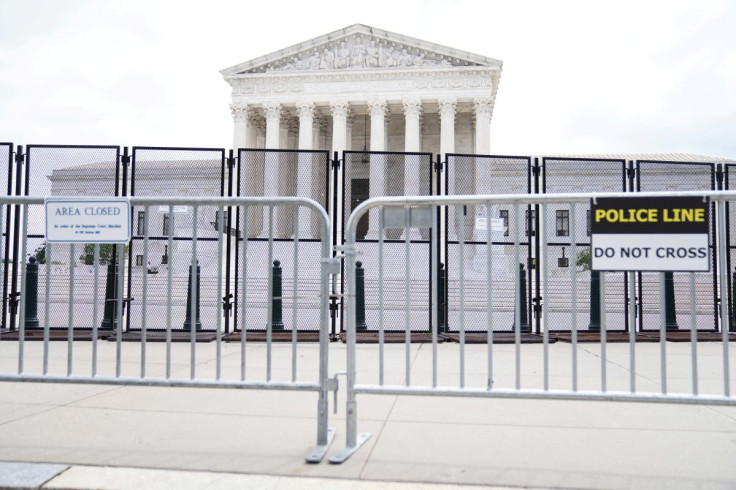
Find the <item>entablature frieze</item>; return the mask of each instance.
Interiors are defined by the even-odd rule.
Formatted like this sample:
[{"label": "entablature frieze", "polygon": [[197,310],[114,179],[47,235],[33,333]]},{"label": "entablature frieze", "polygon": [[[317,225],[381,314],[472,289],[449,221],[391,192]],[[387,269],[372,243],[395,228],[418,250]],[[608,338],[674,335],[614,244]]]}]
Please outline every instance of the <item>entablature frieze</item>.
[{"label": "entablature frieze", "polygon": [[230,79],[233,89],[233,102],[258,105],[276,101],[289,104],[308,102],[315,102],[320,105],[329,104],[339,93],[339,99],[354,102],[378,98],[399,101],[409,97],[425,100],[436,100],[442,97],[455,97],[459,100],[470,101],[481,98],[495,98],[499,73],[492,70],[485,69],[427,74],[414,72],[410,77],[383,76],[381,73],[371,77],[365,76],[343,76],[337,77],[315,76],[289,77],[269,77],[255,76]]}]

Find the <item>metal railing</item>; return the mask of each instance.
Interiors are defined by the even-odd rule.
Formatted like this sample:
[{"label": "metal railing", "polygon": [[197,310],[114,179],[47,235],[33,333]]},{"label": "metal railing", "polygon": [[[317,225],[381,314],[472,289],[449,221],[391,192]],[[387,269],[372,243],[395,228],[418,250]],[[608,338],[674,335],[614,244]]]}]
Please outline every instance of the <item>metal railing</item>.
[{"label": "metal railing", "polygon": [[[326,211],[313,200],[298,197],[218,198],[194,197],[180,198],[129,197],[130,205],[142,209],[143,245],[142,266],[149,263],[149,223],[156,209],[168,210],[168,250],[174,250],[175,208],[186,207],[191,241],[190,259],[185,262],[183,253],[171,254],[172,260],[158,269],[156,277],[168,290],[168,298],[163,308],[149,300],[150,276],[144,272],[140,298],[124,298],[124,273],[127,254],[120,244],[109,259],[115,280],[109,280],[104,301],[101,293],[101,244],[95,244],[87,274],[92,276],[92,291],[77,287],[85,270],[77,257],[81,247],[70,244],[46,244],[42,267],[44,272],[35,291],[30,291],[25,281],[28,267],[39,267],[34,257],[23,261],[21,268],[21,308],[17,332],[4,331],[0,338],[0,358],[4,363],[17,361],[17,369],[0,371],[0,381],[245,389],[312,391],[318,394],[317,445],[305,459],[309,462],[320,462],[334,435],[334,430],[328,427],[328,392],[336,390],[336,382],[328,378],[328,345],[330,340],[329,291],[330,275],[339,271],[339,263],[332,257],[330,245],[331,229]],[[299,287],[293,287],[293,298],[271,297],[264,291],[268,319],[262,327],[266,332],[266,366],[246,372],[246,321],[249,311],[245,293],[251,288],[249,269],[243,260],[240,282],[243,291],[241,309],[242,334],[239,339],[239,355],[223,356],[223,269],[226,265],[224,249],[229,234],[218,232],[216,257],[209,257],[208,269],[216,278],[216,295],[203,310],[202,319],[215,324],[215,348],[197,345],[200,316],[199,274],[191,272],[199,269],[198,238],[207,230],[211,233],[210,215],[217,221],[217,231],[224,230],[224,211],[228,207],[236,208],[247,226],[248,209],[266,209],[269,218],[266,256],[260,257],[270,293],[274,280],[273,264],[274,236],[273,216],[276,208],[294,209],[293,282],[297,285],[299,274],[299,210],[307,209],[311,220],[319,220],[321,242],[319,291],[310,292],[311,300],[319,303],[319,362],[317,378],[309,382],[297,367],[297,325],[291,327],[291,378],[278,381],[272,372],[274,335],[272,306],[276,301],[291,300],[293,318],[297,317]],[[29,220],[42,221],[44,197],[0,197],[0,205],[18,205],[22,208],[21,231],[22,241],[21,250],[26,250]],[[173,276],[177,267],[179,272],[189,270],[188,305],[184,328],[175,322],[172,313]],[[140,349],[122,349],[126,333],[123,320],[124,302],[140,302],[142,325],[135,339],[140,341]],[[165,343],[165,370],[147,369],[149,349],[147,342],[150,333]],[[27,328],[26,305],[38,291],[43,291],[42,310],[30,325],[37,326]],[[172,356],[172,344],[175,340],[189,342],[189,368],[186,374],[182,362]],[[214,375],[209,378],[196,370],[198,350],[215,359]],[[39,341],[42,334],[43,345],[42,362],[27,354],[26,338],[33,332]],[[80,369],[88,351],[74,339],[81,332],[91,336],[91,359],[89,368]],[[65,340],[56,334],[66,331],[66,364],[65,368],[57,362],[59,349],[51,346],[52,340]],[[68,295],[68,308],[65,318],[59,319],[59,309],[51,310],[52,296]],[[112,326],[105,329],[101,327],[100,311],[107,302],[115,302],[116,308],[104,308],[116,318],[106,318]],[[98,345],[103,332],[116,343],[114,349]],[[248,257],[248,239],[238,241],[243,257]],[[165,323],[164,331],[149,328],[154,321]],[[58,328],[59,321],[65,322],[65,328]],[[75,356],[75,347],[83,352]],[[59,264],[68,260],[68,267]]]},{"label": "metal railing", "polygon": [[[726,201],[736,201],[736,192],[702,191],[669,193],[640,192],[636,197],[692,196],[708,198],[715,204],[717,243],[717,262],[720,296],[722,390],[707,394],[699,384],[694,273],[690,273],[690,367],[692,374],[691,388],[684,394],[668,389],[667,334],[664,308],[660,308],[659,352],[660,390],[646,391],[637,386],[637,366],[636,362],[637,334],[635,327],[628,330],[628,350],[630,375],[628,390],[612,391],[609,387],[606,316],[606,273],[600,272],[600,388],[583,390],[579,383],[578,334],[583,330],[577,321],[578,298],[575,292],[578,281],[574,267],[570,268],[572,295],[569,311],[571,326],[571,385],[564,387],[550,380],[550,329],[543,323],[541,356],[542,370],[541,388],[522,386],[522,309],[520,289],[520,275],[524,268],[515,267],[513,361],[507,353],[508,362],[502,363],[493,356],[505,353],[494,351],[494,315],[492,282],[494,253],[491,233],[487,233],[485,261],[487,344],[485,367],[474,367],[485,372],[482,382],[475,386],[468,386],[466,373],[465,254],[464,220],[459,221],[458,245],[459,277],[459,362],[457,384],[440,383],[438,364],[440,357],[437,307],[431,309],[431,382],[428,375],[424,384],[419,376],[412,377],[412,352],[410,348],[410,286],[411,278],[408,265],[404,272],[406,289],[403,327],[406,333],[404,356],[403,383],[386,384],[384,373],[386,367],[383,337],[385,327],[383,316],[379,319],[379,355],[377,376],[361,364],[362,375],[376,377],[378,382],[359,382],[356,343],[356,317],[358,301],[356,294],[356,256],[364,253],[355,237],[359,220],[371,210],[378,214],[382,233],[384,228],[403,228],[407,255],[410,248],[409,229],[419,227],[432,227],[432,236],[437,237],[437,216],[443,207],[456,207],[458,215],[466,207],[484,208],[490,218],[493,205],[507,205],[513,212],[513,264],[520,264],[521,213],[530,205],[539,206],[543,223],[548,222],[547,207],[570,205],[572,234],[575,226],[575,204],[594,202],[597,197],[634,197],[625,193],[592,194],[492,195],[430,197],[387,197],[368,200],[358,206],[347,221],[347,240],[344,248],[347,291],[347,419],[346,448],[330,458],[332,463],[341,463],[357,450],[371,435],[357,432],[357,394],[372,394],[613,401],[736,405],[736,398],[731,395],[728,316],[729,292],[727,285],[726,238]],[[544,297],[548,297],[547,225],[540,229],[542,249],[538,262],[542,269]],[[380,248],[373,264],[379,271],[379,298],[383,298],[384,280],[383,259]],[[432,241],[432,270],[439,270],[438,241]],[[433,274],[431,287],[433,304],[439,304],[437,278]],[[512,386],[504,389],[494,385],[494,379],[504,375]],[[664,273],[660,273],[660,296],[664,297]],[[634,272],[630,272],[631,298],[634,298]],[[403,323],[395,314],[392,324],[394,329]],[[628,310],[633,326],[636,309],[631,306]],[[543,319],[547,317],[547,304],[542,304]],[[574,241],[570,257],[576,257]],[[588,377],[585,388],[591,383]]]}]

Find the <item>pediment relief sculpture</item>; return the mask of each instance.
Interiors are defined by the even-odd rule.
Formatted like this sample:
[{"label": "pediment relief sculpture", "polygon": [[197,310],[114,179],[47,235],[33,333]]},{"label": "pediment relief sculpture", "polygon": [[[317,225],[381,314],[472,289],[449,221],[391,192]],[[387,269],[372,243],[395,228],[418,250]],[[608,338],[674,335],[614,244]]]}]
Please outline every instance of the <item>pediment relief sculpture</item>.
[{"label": "pediment relief sculpture", "polygon": [[407,68],[437,66],[479,66],[478,63],[471,62],[447,56],[422,49],[387,40],[354,35],[338,41],[334,41],[277,61],[248,70],[243,73],[262,73],[278,71],[302,71],[363,70],[381,68]]}]

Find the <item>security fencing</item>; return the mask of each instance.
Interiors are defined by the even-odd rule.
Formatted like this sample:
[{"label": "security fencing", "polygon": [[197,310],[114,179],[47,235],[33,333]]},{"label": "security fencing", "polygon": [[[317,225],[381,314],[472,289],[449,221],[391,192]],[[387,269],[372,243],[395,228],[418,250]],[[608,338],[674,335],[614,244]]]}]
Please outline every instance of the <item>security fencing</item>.
[{"label": "security fencing", "polygon": [[[234,331],[264,332],[268,317],[266,306],[272,296],[267,279],[268,274],[262,264],[271,247],[281,264],[283,308],[297,312],[282,320],[283,326],[279,328],[285,332],[314,333],[320,330],[319,301],[313,293],[319,283],[322,239],[319,218],[304,208],[296,209],[282,207],[271,212],[264,206],[235,211],[227,228],[234,248],[228,269],[233,277],[232,316]],[[288,195],[313,199],[329,210],[330,184],[330,160],[328,151],[241,149],[238,153],[238,167],[231,195],[244,196],[264,195],[270,197]],[[251,280],[251,286],[247,291],[240,287],[240,278],[247,275]]]},{"label": "security fencing", "polygon": [[[139,289],[135,290],[140,308],[140,334],[135,348],[123,348],[123,342],[130,339],[123,322],[124,282],[111,276],[121,277],[127,256],[123,253],[105,254],[104,244],[92,244],[88,269],[57,267],[56,257],[73,259],[80,249],[74,244],[46,243],[45,260],[39,261],[34,257],[22,262],[20,275],[23,279],[17,336],[0,334],[0,381],[109,384],[117,385],[194,387],[307,391],[318,394],[317,444],[307,457],[307,462],[320,462],[335,432],[328,428],[327,392],[336,390],[336,383],[328,378],[328,345],[330,341],[329,294],[330,275],[339,272],[339,265],[331,255],[329,218],[323,208],[313,200],[295,197],[228,198],[216,197],[150,197],[134,196],[129,198],[132,209],[138,210],[140,251],[145,264],[159,254],[152,245],[153,234],[161,224],[161,208],[173,217],[177,208],[186,207],[185,221],[189,243],[158,267],[157,274],[143,274]],[[265,333],[266,364],[258,369],[249,364],[246,373],[247,335],[242,335],[237,343],[230,343],[229,355],[223,355],[224,328],[220,302],[225,290],[224,271],[222,266],[213,267],[214,279],[205,284],[197,270],[209,260],[219,264],[225,264],[227,234],[221,232],[211,239],[211,218],[216,220],[217,230],[224,230],[225,210],[228,206],[247,217],[250,209],[265,210],[270,219],[283,208],[296,217],[302,214],[319,223],[319,259],[315,264],[320,279],[309,286],[309,301],[316,305],[319,349],[318,366],[300,365],[296,329],[291,332],[291,375],[285,375],[283,363],[275,364],[273,343],[278,319],[299,315],[301,297],[291,297],[291,309],[284,311],[282,294],[276,294],[261,305],[266,314],[257,316]],[[20,232],[24,251],[31,240],[29,231],[44,212],[44,197],[0,197],[0,205],[21,207]],[[275,292],[282,277],[277,273],[278,249],[270,226],[263,251],[268,259],[260,265],[269,290]],[[243,293],[240,306],[242,329],[251,311],[245,295],[252,288],[258,289],[244,264],[239,281]],[[190,344],[188,367],[172,354],[172,343],[176,339]],[[149,338],[165,342],[165,369],[159,369],[161,349],[148,345],[149,334],[157,330],[163,335]],[[215,332],[214,344],[198,344],[197,339],[205,324]],[[197,355],[213,359],[214,371],[198,372]],[[65,324],[63,342],[53,342],[52,327]],[[43,340],[43,354],[38,362],[38,350],[26,346],[27,340]],[[176,272],[187,271],[186,290],[176,285]],[[172,217],[168,222],[169,243],[178,229]],[[243,257],[248,257],[249,239],[238,243]],[[100,339],[102,332],[114,343],[114,349]],[[80,329],[89,332],[82,344],[78,343]],[[292,271],[295,285],[300,279],[300,268]],[[181,315],[176,312],[176,304],[182,304]],[[299,256],[298,243],[295,239],[295,256]],[[66,353],[66,363],[59,363]]]},{"label": "security fencing", "polygon": [[[430,257],[432,236],[428,225],[413,229],[406,235],[394,228],[386,227],[378,213],[369,213],[357,224],[356,239],[364,244],[365,282],[365,300],[366,320],[360,329],[366,332],[377,333],[385,315],[393,316],[393,312],[409,297],[413,305],[409,317],[415,331],[425,332],[429,330],[430,316],[426,300],[431,297],[431,278],[433,274]],[[431,195],[435,186],[432,155],[427,153],[365,152],[347,151],[343,154],[342,170],[343,198],[342,219],[340,223],[341,243],[345,241],[345,225],[351,212],[366,199],[379,196]],[[399,285],[405,265],[410,268],[412,276],[411,288],[405,289]],[[377,287],[379,274],[388,274],[384,290]],[[388,325],[386,331],[403,330],[398,324],[395,328]],[[404,245],[407,239],[410,244],[409,248]],[[386,229],[379,234],[378,229]],[[341,332],[345,328],[341,322]]]},{"label": "security fencing", "polygon": [[[422,369],[414,358],[410,343],[412,302],[405,300],[403,318],[395,313],[392,327],[403,324],[405,336],[403,376],[387,372],[383,338],[379,341],[377,370],[373,370],[375,353],[370,351],[359,361],[356,347],[357,327],[361,304],[357,259],[364,245],[357,240],[360,220],[372,211],[380,216],[380,234],[389,229],[408,238],[413,228],[430,226],[435,233],[438,227],[436,218],[445,207],[462,217],[465,209],[485,208],[485,216],[492,216],[495,209],[509,209],[513,237],[512,258],[514,264],[523,264],[523,212],[531,206],[539,210],[543,222],[548,224],[550,211],[563,209],[569,211],[571,227],[575,226],[575,212],[578,206],[588,206],[600,197],[633,197],[631,193],[525,194],[465,196],[391,197],[371,199],[356,207],[347,222],[345,247],[347,295],[347,353],[346,448],[329,459],[339,464],[349,457],[370,437],[369,433],[358,433],[358,395],[371,394],[648,402],[736,405],[731,378],[728,319],[729,294],[726,255],[726,204],[736,201],[736,192],[713,191],[691,192],[639,192],[636,197],[656,197],[687,196],[709,199],[713,204],[717,247],[715,251],[718,281],[721,347],[710,345],[708,355],[698,356],[704,347],[698,343],[698,301],[696,273],[679,273],[689,278],[688,325],[690,348],[689,370],[680,362],[682,355],[668,360],[667,347],[668,322],[665,307],[659,310],[659,385],[642,381],[652,376],[652,362],[637,363],[637,350],[643,350],[634,328],[629,328],[627,349],[621,343],[610,359],[607,344],[608,300],[620,301],[620,284],[611,290],[607,286],[610,277],[623,273],[601,272],[591,294],[598,293],[600,375],[595,383],[588,364],[582,368],[577,349],[578,335],[590,328],[577,322],[579,297],[575,292],[580,280],[573,268],[569,268],[571,289],[570,308],[551,317],[547,312],[555,306],[541,303],[543,345],[524,360],[534,368],[522,369],[522,322],[514,321],[514,352],[494,346],[495,325],[499,320],[494,307],[496,294],[508,295],[508,291],[496,289],[493,247],[495,239],[487,234],[483,240],[471,239],[464,233],[458,233],[457,253],[460,272],[474,267],[471,251],[481,243],[485,246],[488,259],[485,264],[486,286],[473,293],[483,299],[487,341],[485,364],[470,366],[466,361],[466,333],[476,319],[466,315],[466,275],[459,273],[458,349],[439,349],[438,309],[432,308],[430,369]],[[541,271],[544,298],[548,296],[550,269],[557,267],[550,252],[550,226],[539,228],[541,246],[537,264]],[[571,324],[572,348],[552,348],[547,320],[554,325],[564,320]],[[523,267],[515,268],[513,299],[514,318],[521,319],[525,306],[521,300]],[[609,361],[614,364],[628,361],[628,387],[618,380],[614,390],[609,383]],[[700,382],[699,368],[705,374],[722,373],[720,387]],[[551,372],[550,365],[560,366],[560,355],[569,367],[569,377]],[[665,304],[666,272],[659,275],[659,304]],[[541,375],[522,385],[522,373],[538,372],[541,362]],[[404,270],[403,288],[409,289],[412,279],[408,263]],[[439,302],[439,292],[433,275],[432,301]],[[389,277],[379,273],[378,288],[382,288]],[[680,379],[687,370],[691,376],[689,386]],[[434,266],[438,268],[438,254],[431,253]],[[633,287],[635,272],[626,272]],[[575,257],[576,241],[571,241],[572,253]],[[459,363],[449,368],[448,358]],[[405,237],[404,244],[408,251],[410,240]],[[630,308],[627,313],[633,317],[636,309]],[[667,386],[672,377],[678,382]],[[382,321],[378,329],[386,328]]]},{"label": "security fencing", "polygon": [[[733,164],[557,157],[542,157],[352,151],[331,155],[327,151],[201,148],[41,145],[23,147],[4,142],[0,147],[0,181],[8,195],[49,196],[273,196],[295,195],[316,200],[327,210],[333,232],[331,247],[345,245],[345,223],[351,211],[367,198],[408,195],[539,194],[566,192],[625,192],[709,190],[732,187]],[[357,226],[357,241],[365,243],[363,265],[367,338],[377,333],[382,314],[401,310],[405,293],[400,275],[407,260],[411,263],[412,331],[427,336],[432,326],[426,298],[437,312],[443,338],[457,340],[461,302],[467,331],[481,339],[487,328],[483,290],[489,251],[494,270],[496,333],[510,335],[516,319],[511,294],[519,286],[522,290],[521,327],[527,341],[541,334],[543,325],[554,334],[569,335],[573,327],[567,319],[573,293],[577,298],[576,327],[587,326],[592,334],[600,329],[587,301],[600,278],[589,270],[589,204],[549,208],[545,220],[536,206],[528,204],[520,215],[519,262],[513,260],[513,231],[517,225],[509,206],[482,207],[440,210],[436,238],[430,226],[411,230],[408,250],[401,231],[392,228],[377,234],[379,214],[371,210]],[[267,282],[269,232],[281,267],[284,306],[292,308],[292,297],[300,297],[297,317],[284,322],[284,333],[296,329],[300,340],[310,340],[318,330],[318,305],[306,294],[319,280],[320,243],[317,217],[278,208],[271,217],[266,208],[251,208],[246,216],[239,209],[225,207],[222,229],[215,209],[199,215],[200,283],[209,308],[219,308],[224,316],[224,331],[238,333],[243,327],[256,338],[265,332],[266,305],[272,295]],[[162,266],[177,264],[172,273],[175,323],[184,323],[189,273],[185,258],[192,249],[192,206],[182,205],[169,210],[166,206],[151,210],[149,220],[148,257],[144,261],[143,209],[133,209],[131,241],[124,247],[109,245],[100,248],[103,265],[119,254],[127,256],[123,269],[102,268],[98,295],[104,295],[109,274],[111,288],[123,281],[123,313],[126,331],[141,331],[143,319],[140,299],[144,281],[149,289],[149,302],[161,308],[169,301]],[[650,273],[634,274],[610,273],[606,278],[608,330],[621,334],[633,329],[644,334],[658,330],[658,276]],[[6,206],[3,219],[2,328],[17,330],[22,260],[32,255],[42,261],[50,251],[37,217],[31,216],[25,249],[20,249],[20,206]],[[73,272],[78,290],[93,294],[91,245],[53,246],[54,285],[49,304],[39,303],[39,309],[66,311],[69,300],[65,286]],[[714,273],[696,273],[697,329],[703,332],[716,332],[719,295]],[[666,277],[672,292],[671,330],[685,330],[676,317],[688,317],[689,276],[676,272]],[[332,283],[331,336],[344,333],[341,273]],[[222,298],[215,297],[217,238],[225,234],[224,289]],[[244,266],[253,286],[244,296],[249,315],[243,324],[241,313],[244,295],[240,284]],[[550,258],[546,281],[537,265],[544,246]],[[68,328],[63,314],[52,315],[51,331]],[[462,232],[468,267],[459,267],[459,236]],[[396,276],[378,289],[379,266]],[[431,259],[432,239],[439,239],[437,268]],[[728,247],[736,252],[729,213],[727,232]],[[439,290],[439,304],[431,303],[433,275]],[[215,332],[212,322],[202,324],[202,332]],[[252,257],[241,256],[245,239]],[[148,331],[163,329],[149,322]],[[387,324],[387,332],[403,332]],[[516,284],[517,267],[524,271]],[[291,271],[300,269],[298,282]],[[483,240],[492,237],[490,250]],[[541,305],[547,305],[543,319]]]}]

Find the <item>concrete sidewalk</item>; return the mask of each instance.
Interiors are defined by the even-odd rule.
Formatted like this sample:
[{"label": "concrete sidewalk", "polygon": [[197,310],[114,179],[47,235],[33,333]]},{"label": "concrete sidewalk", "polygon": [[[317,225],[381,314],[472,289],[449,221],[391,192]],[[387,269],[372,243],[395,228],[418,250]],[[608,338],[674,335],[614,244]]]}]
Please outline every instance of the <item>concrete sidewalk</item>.
[{"label": "concrete sidewalk", "polygon": [[[0,486],[59,488],[308,488],[425,488],[427,483],[556,488],[736,488],[736,407],[629,403],[358,395],[359,431],[373,434],[364,447],[342,465],[307,465],[303,459],[316,441],[317,394],[294,392],[23,383],[0,383],[0,465]],[[717,393],[722,387],[719,343],[698,343],[700,392]],[[668,391],[688,392],[690,385],[690,344],[668,343]],[[643,391],[659,391],[659,344],[637,344],[637,387]],[[607,375],[609,390],[628,390],[628,344],[607,345]],[[579,344],[578,357],[581,389],[600,389],[600,345]],[[569,388],[571,344],[550,344],[552,387]],[[466,346],[466,386],[485,386],[487,360],[486,345]],[[495,345],[494,349],[495,387],[514,386],[514,345]],[[522,345],[522,388],[540,387],[542,345]],[[412,344],[410,350],[413,386],[424,382],[431,375],[431,344]],[[457,386],[459,367],[457,344],[438,345],[442,385]],[[405,345],[386,345],[386,383],[403,383],[405,361]],[[378,345],[358,345],[359,383],[377,380]],[[317,344],[300,344],[297,353],[300,381],[316,379]],[[344,378],[341,378],[337,415],[329,414],[338,434],[327,456],[345,446]],[[250,343],[247,353],[248,376],[258,380],[265,366],[266,345]],[[274,345],[274,379],[290,379],[291,345]],[[214,344],[197,345],[197,378],[214,376]],[[239,345],[223,344],[223,378],[237,378],[240,355]],[[189,344],[173,344],[174,377],[188,377]],[[123,374],[131,376],[140,371],[139,343],[124,344]],[[149,344],[147,372],[151,377],[163,373],[164,345]],[[74,343],[75,373],[89,373],[91,343]],[[4,373],[14,371],[16,342],[0,342],[0,367]],[[51,346],[51,372],[64,373],[66,368],[66,343],[58,342]],[[330,374],[345,369],[345,345],[337,343],[330,345]],[[28,372],[40,370],[42,343],[25,343]],[[101,375],[114,369],[114,344],[100,342]],[[379,482],[408,482],[417,484],[404,487]],[[25,482],[12,479],[25,473],[32,475]],[[21,467],[11,462],[37,463]]]}]

